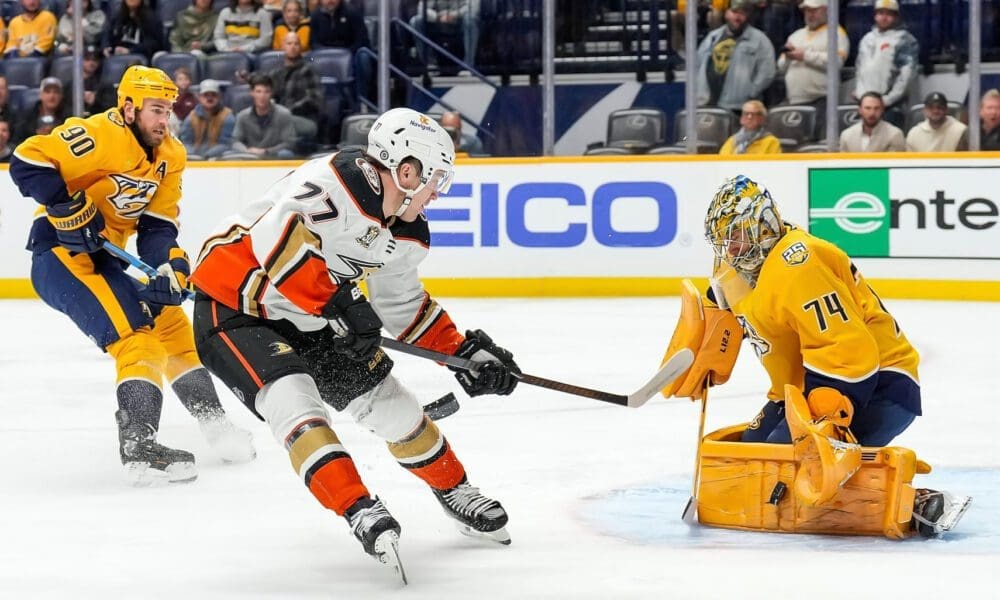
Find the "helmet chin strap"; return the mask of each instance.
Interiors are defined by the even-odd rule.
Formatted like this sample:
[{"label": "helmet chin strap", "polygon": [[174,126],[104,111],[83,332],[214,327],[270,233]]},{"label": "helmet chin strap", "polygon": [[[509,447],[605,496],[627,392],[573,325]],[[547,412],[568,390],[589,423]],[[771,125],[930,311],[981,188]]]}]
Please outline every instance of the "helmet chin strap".
[{"label": "helmet chin strap", "polygon": [[390,170],[393,181],[397,188],[399,190],[404,193],[404,198],[401,204],[392,216],[398,218],[404,213],[411,203],[414,196],[422,190],[425,184],[422,184],[414,190],[405,189],[400,183],[398,177],[398,168],[392,168]]}]

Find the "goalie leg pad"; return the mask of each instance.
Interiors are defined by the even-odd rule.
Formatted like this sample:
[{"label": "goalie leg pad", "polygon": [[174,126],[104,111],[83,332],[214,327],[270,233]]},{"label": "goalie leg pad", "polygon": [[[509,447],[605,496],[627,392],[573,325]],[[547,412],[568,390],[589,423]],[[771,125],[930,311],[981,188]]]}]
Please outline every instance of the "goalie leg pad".
[{"label": "goalie leg pad", "polygon": [[857,444],[847,428],[853,416],[853,404],[839,392],[831,388],[822,387],[811,390],[808,401],[796,386],[785,385],[786,420],[791,433],[794,456],[800,467],[795,480],[794,490],[799,501],[808,506],[818,506],[832,499],[842,485],[857,472],[861,464],[861,446]]},{"label": "goalie leg pad", "polygon": [[698,520],[704,525],[747,530],[799,533],[814,533],[852,535],[881,535],[896,539],[908,537],[913,534],[910,524],[915,492],[911,484],[918,462],[913,451],[905,448],[862,448],[860,469],[822,506],[810,506],[801,502],[793,490],[801,466],[796,459],[793,447],[788,444],[750,443],[739,441],[745,424],[725,428],[707,435],[702,443],[698,500]]}]

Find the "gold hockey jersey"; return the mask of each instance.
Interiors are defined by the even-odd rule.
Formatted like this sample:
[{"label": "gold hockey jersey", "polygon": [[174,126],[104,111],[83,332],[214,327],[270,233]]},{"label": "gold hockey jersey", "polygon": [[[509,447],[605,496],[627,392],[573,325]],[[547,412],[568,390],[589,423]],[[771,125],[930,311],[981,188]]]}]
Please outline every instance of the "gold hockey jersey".
[{"label": "gold hockey jersey", "polygon": [[848,388],[886,370],[902,373],[918,382],[918,355],[878,297],[846,254],[833,244],[791,226],[789,231],[772,249],[762,266],[755,287],[742,297],[726,296],[731,308],[743,327],[745,335],[770,377],[771,386],[767,396],[774,401],[784,399],[783,386],[788,383],[804,390],[807,370],[817,375],[842,382]]}]

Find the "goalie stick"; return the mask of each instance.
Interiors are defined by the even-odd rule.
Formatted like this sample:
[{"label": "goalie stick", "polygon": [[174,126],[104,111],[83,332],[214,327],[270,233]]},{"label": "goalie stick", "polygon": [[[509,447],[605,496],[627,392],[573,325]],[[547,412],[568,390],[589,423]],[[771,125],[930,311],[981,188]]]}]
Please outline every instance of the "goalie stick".
[{"label": "goalie stick", "polygon": [[[670,358],[653,377],[632,394],[623,395],[587,388],[523,373],[513,373],[514,377],[523,383],[631,408],[638,408],[644,404],[671,381],[686,371],[693,361],[693,353],[687,349],[681,349]],[[478,372],[478,362],[420,347],[383,336],[382,347],[470,371],[474,374]]]}]

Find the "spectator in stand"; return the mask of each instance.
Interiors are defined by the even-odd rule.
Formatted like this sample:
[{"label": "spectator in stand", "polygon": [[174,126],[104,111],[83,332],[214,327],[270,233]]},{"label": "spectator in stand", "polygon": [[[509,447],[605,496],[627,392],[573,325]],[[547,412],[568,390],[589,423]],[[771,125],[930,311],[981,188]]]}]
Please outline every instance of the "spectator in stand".
[{"label": "spectator in stand", "polygon": [[9,123],[13,122],[15,115],[10,103],[9,87],[5,76],[0,75],[0,120],[6,121]]},{"label": "spectator in stand", "polygon": [[122,0],[121,6],[105,31],[103,44],[105,55],[139,54],[145,56],[147,60],[151,60],[154,54],[166,49],[163,25],[154,11],[150,10],[144,0]]},{"label": "spectator in stand", "polygon": [[698,106],[717,106],[737,113],[748,100],[762,98],[764,92],[774,79],[775,71],[775,56],[771,43],[762,32],[748,23],[748,19],[754,8],[753,0],[733,0],[725,14],[725,25],[710,32],[698,47]]},{"label": "spectator in stand", "polygon": [[899,128],[883,119],[885,107],[882,95],[874,90],[862,94],[858,104],[859,121],[841,132],[839,150],[843,152],[883,152],[892,151],[901,152],[907,150],[903,132]]},{"label": "spectator in stand", "polygon": [[335,48],[349,48],[352,52],[355,83],[355,96],[368,96],[373,80],[374,62],[359,55],[358,50],[363,47],[371,47],[363,17],[344,3],[344,0],[319,0],[319,4],[310,16],[310,45],[312,49]]},{"label": "spectator in stand", "polygon": [[189,155],[196,155],[206,159],[218,158],[232,149],[233,137],[236,119],[232,111],[221,103],[219,81],[208,79],[200,83],[199,103],[183,122],[178,138],[184,145]]},{"label": "spectator in stand", "polygon": [[906,146],[908,151],[917,152],[950,152],[968,150],[968,135],[967,126],[955,118],[948,114],[947,98],[941,92],[932,92],[925,98],[923,112],[926,119],[910,129],[906,137]]},{"label": "spectator in stand", "polygon": [[291,112],[283,106],[272,102],[273,83],[269,75],[253,74],[250,79],[251,94],[253,103],[237,115],[233,139],[233,151],[252,154],[262,158],[290,159],[294,157],[291,147],[295,139],[295,130]]},{"label": "spectator in stand", "polygon": [[271,15],[257,0],[230,0],[230,5],[220,12],[216,25],[214,35],[216,49],[221,52],[238,52],[255,53],[269,49],[272,44],[273,29]]},{"label": "spectator in stand", "polygon": [[[425,35],[427,30],[426,25],[432,23],[440,26],[461,28],[463,36],[464,54],[463,61],[473,67],[478,46],[480,5],[479,0],[424,0],[419,3],[415,14],[410,20],[410,25],[417,31]],[[436,53],[430,53],[427,45],[418,39],[416,43],[417,52],[424,64],[429,66],[436,64]]]},{"label": "spectator in stand", "polygon": [[54,46],[57,23],[55,15],[51,11],[41,9],[41,0],[21,0],[22,13],[11,19],[8,26],[8,34],[4,52],[5,57],[47,56],[51,54]]},{"label": "spectator in stand", "polygon": [[[778,62],[778,71],[785,74],[786,98],[787,105],[809,105],[816,108],[817,118],[817,131],[825,131],[826,96],[827,78],[827,0],[803,0],[800,6],[803,12],[806,26],[794,32],[789,36]],[[850,42],[843,27],[838,27],[838,45],[837,58],[842,66],[849,52]]]},{"label": "spectator in stand", "polygon": [[289,109],[292,114],[295,127],[296,139],[300,142],[299,154],[307,154],[314,151],[317,133],[322,127],[323,89],[319,75],[313,70],[303,58],[300,37],[294,32],[288,31],[283,38],[284,64],[269,73],[273,86],[273,97],[276,102]]},{"label": "spectator in stand", "polygon": [[117,93],[114,83],[102,82],[101,73],[101,61],[103,56],[97,46],[87,46],[84,51],[82,64],[83,80],[83,117],[90,116],[117,105]]},{"label": "spectator in stand", "polygon": [[178,95],[174,102],[168,124],[172,133],[177,136],[180,130],[181,124],[188,115],[198,104],[198,98],[190,90],[192,83],[192,76],[190,70],[185,67],[179,67],[174,72],[172,78],[178,89]]},{"label": "spectator in stand", "polygon": [[54,127],[62,124],[72,113],[64,100],[62,82],[56,77],[46,77],[41,82],[39,88],[40,92],[39,99],[33,106],[19,114],[16,121],[14,139],[15,146],[33,135],[42,135],[50,133]]},{"label": "spectator in stand", "polygon": [[467,156],[482,156],[486,155],[483,145],[478,136],[470,134],[463,133],[462,128],[463,124],[460,112],[455,111],[447,111],[442,114],[439,121],[441,125],[452,137],[455,147],[457,153],[463,153]]},{"label": "spectator in stand", "polygon": [[777,154],[782,153],[780,141],[765,128],[767,111],[763,103],[758,100],[749,100],[743,104],[740,119],[741,129],[728,138],[720,150],[719,155],[760,154]]},{"label": "spectator in stand", "polygon": [[[106,14],[99,8],[94,8],[91,0],[82,0],[84,12],[82,19],[83,33],[83,43],[84,47],[100,45],[102,36],[106,23]],[[58,21],[55,50],[58,55],[67,55],[73,52],[74,33],[73,2],[69,0],[66,4],[65,12]]]},{"label": "spectator in stand", "polygon": [[215,29],[219,15],[212,10],[213,0],[192,0],[192,5],[177,13],[174,24],[169,37],[171,52],[177,53],[186,52],[195,54],[200,56],[215,51]]},{"label": "spectator in stand", "polygon": [[283,50],[283,41],[288,33],[295,33],[299,40],[302,52],[308,52],[310,48],[311,27],[309,17],[304,18],[305,11],[302,2],[298,0],[286,0],[282,8],[282,18],[275,27],[274,36],[273,50]]},{"label": "spectator in stand", "polygon": [[981,131],[981,150],[995,151],[1000,150],[1000,90],[994,89],[990,89],[982,96],[980,107]]},{"label": "spectator in stand", "polygon": [[853,97],[858,100],[865,92],[874,91],[881,93],[885,104],[885,119],[897,126],[902,126],[905,117],[904,110],[910,87],[917,77],[919,45],[915,37],[903,27],[899,17],[899,5],[897,0],[875,0],[875,26],[860,40],[855,65],[856,79]]},{"label": "spectator in stand", "polygon": [[0,163],[9,163],[15,146],[11,143],[11,132],[10,123],[4,119],[0,119]]}]

